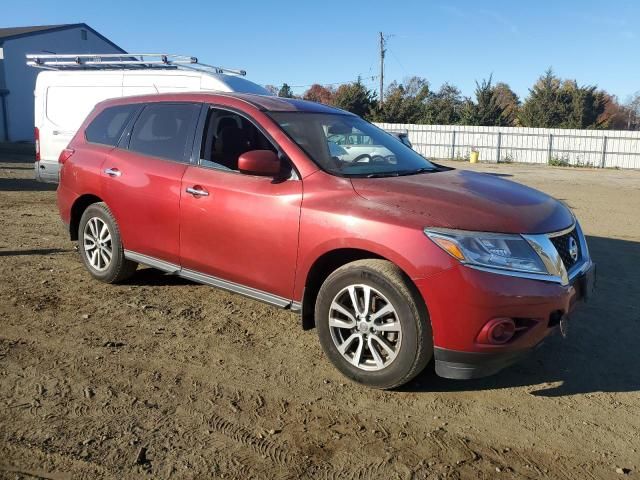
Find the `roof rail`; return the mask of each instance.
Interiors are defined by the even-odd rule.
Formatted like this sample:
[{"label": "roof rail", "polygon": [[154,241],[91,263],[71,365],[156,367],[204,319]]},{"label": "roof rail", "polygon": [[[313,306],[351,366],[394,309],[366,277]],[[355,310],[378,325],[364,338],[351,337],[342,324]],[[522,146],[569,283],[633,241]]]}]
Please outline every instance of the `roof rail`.
[{"label": "roof rail", "polygon": [[247,71],[238,69],[232,69],[200,63],[196,57],[183,55],[150,53],[124,53],[120,54],[26,54],[26,64],[32,67],[51,70],[89,70],[122,69],[169,68],[186,69],[220,74],[224,73],[245,76]]}]

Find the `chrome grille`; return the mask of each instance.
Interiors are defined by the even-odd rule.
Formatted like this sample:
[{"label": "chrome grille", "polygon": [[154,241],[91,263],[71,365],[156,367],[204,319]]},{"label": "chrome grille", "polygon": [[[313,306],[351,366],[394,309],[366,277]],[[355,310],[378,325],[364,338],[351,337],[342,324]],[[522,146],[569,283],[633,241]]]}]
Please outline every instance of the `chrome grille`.
[{"label": "chrome grille", "polygon": [[[557,236],[551,236],[550,240],[558,252],[562,260],[566,270],[568,271],[577,263],[581,260],[582,256],[580,241],[576,228],[574,227],[570,232]],[[570,252],[572,240],[575,241],[575,245],[577,246],[577,256],[574,260]]]}]

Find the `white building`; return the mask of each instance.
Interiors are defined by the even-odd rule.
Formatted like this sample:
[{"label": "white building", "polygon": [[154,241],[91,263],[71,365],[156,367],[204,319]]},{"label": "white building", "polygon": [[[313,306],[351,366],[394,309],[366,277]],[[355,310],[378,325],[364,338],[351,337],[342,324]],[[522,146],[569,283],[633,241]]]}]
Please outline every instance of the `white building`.
[{"label": "white building", "polygon": [[84,23],[77,24],[0,28],[0,141],[33,141],[34,117],[34,90],[37,75],[41,70],[26,65],[25,54],[30,53],[126,53],[123,49]]}]

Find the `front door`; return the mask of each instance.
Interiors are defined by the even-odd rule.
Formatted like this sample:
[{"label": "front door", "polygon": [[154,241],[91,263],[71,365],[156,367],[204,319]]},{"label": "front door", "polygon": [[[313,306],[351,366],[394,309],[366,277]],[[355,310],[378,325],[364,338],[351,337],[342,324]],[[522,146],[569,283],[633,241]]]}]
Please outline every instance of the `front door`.
[{"label": "front door", "polygon": [[[291,299],[293,288],[297,255],[300,210],[302,199],[302,182],[294,177],[285,180],[242,174],[237,171],[237,157],[246,150],[275,148],[267,138],[244,116],[218,109],[211,109],[203,137],[200,164],[188,166],[182,180],[180,251],[182,269],[203,273],[212,278],[198,278],[215,284],[218,279],[233,283],[233,289],[260,298],[259,292],[264,292],[282,299]],[[241,287],[249,287],[258,291],[243,291]]]}]

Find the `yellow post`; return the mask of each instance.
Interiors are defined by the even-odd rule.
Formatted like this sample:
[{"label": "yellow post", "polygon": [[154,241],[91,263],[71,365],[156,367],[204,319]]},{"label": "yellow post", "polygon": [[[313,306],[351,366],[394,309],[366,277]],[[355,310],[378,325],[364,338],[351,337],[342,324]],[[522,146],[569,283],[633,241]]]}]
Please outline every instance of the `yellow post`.
[{"label": "yellow post", "polygon": [[472,150],[470,154],[470,163],[478,163],[479,159],[479,151],[475,150]]}]

